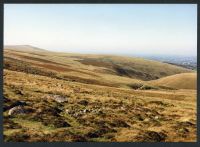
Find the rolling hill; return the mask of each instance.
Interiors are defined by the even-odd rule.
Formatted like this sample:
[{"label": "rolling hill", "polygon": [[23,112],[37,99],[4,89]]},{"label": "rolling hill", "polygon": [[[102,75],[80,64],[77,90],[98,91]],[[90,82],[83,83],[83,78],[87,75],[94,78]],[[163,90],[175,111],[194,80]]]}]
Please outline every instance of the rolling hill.
[{"label": "rolling hill", "polygon": [[32,46],[28,45],[8,45],[4,47],[5,50],[8,49],[16,51],[25,52],[44,52],[48,51],[46,50]]},{"label": "rolling hill", "polygon": [[172,65],[165,63],[133,57],[127,57],[106,55],[80,54],[52,52],[25,45],[27,46],[6,46],[4,50],[3,95],[4,95],[3,114],[4,141],[41,142],[65,141],[70,142],[172,142],[196,142],[196,89],[195,85],[196,75],[195,71]]},{"label": "rolling hill", "polygon": [[163,86],[170,87],[178,89],[196,89],[197,87],[197,74],[195,73],[180,73],[182,74],[178,74],[161,78],[157,80],[151,81],[151,84],[159,86]]},{"label": "rolling hill", "polygon": [[[79,67],[84,72],[89,74],[91,73],[95,74],[99,74],[99,76],[110,75],[118,76],[122,77],[126,77],[134,79],[147,81],[157,79],[163,77],[181,73],[195,72],[190,70],[180,67],[172,65],[151,60],[147,60],[142,58],[117,56],[101,55],[90,55],[76,54],[60,53],[50,52],[33,47],[29,46],[22,46],[20,49],[20,46],[14,47],[16,46],[6,46],[4,52],[5,60],[12,60],[21,59],[27,61],[27,62],[41,67],[47,65],[45,68],[50,68],[48,69],[52,70],[56,69],[52,66],[56,65],[60,71],[62,67],[62,72],[68,72],[69,70],[80,73]],[[35,64],[40,62],[44,65]]]}]

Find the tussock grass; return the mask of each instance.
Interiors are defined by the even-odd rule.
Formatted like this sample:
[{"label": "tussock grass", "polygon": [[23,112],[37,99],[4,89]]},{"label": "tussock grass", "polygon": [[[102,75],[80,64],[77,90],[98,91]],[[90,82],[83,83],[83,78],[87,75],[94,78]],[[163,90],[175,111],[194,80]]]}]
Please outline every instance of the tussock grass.
[{"label": "tussock grass", "polygon": [[[162,84],[157,85],[157,81],[165,81],[164,78],[168,78],[175,82],[174,77],[163,77],[170,75],[187,72],[184,76],[188,77],[188,73],[193,71],[178,67],[153,61],[146,60],[139,58],[127,58],[115,56],[70,54],[56,53],[45,51],[39,51],[32,49],[28,46],[29,50],[25,52],[26,45],[23,49],[17,51],[13,49],[5,51],[4,74],[3,73],[4,83],[3,91],[4,93],[4,141],[20,141],[25,142],[46,141],[51,142],[55,141],[84,142],[92,141],[103,142],[111,142],[115,141],[124,142],[151,141],[153,142],[196,141],[196,90],[192,89],[180,89],[181,87]],[[23,101],[27,104],[22,108],[25,110],[32,110],[25,113],[13,115],[8,115],[10,108],[22,104]],[[56,101],[55,97],[65,98],[68,100],[62,102]],[[145,81],[157,78],[162,78],[154,81]],[[194,73],[189,73],[189,78],[193,77]],[[51,67],[56,65],[58,68]],[[45,66],[49,64],[52,66]]]}]

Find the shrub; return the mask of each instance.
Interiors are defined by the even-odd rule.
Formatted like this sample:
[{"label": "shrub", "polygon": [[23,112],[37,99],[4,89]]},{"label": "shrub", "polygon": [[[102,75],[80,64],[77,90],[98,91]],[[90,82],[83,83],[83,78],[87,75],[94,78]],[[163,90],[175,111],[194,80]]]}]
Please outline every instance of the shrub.
[{"label": "shrub", "polygon": [[156,90],[160,88],[148,85],[144,85],[139,89],[144,90],[152,90],[150,89]]},{"label": "shrub", "polygon": [[131,87],[131,88],[136,90],[137,89],[141,88],[143,85],[144,84],[138,83],[132,83],[134,84],[130,84],[129,87]]}]

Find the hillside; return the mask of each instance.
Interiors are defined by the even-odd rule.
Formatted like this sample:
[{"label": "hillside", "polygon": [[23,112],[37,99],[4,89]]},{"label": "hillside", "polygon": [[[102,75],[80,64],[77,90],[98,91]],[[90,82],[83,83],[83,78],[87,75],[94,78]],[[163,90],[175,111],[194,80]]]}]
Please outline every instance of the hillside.
[{"label": "hillside", "polygon": [[11,45],[6,45],[8,46],[4,46],[5,51],[6,49],[22,52],[33,52],[31,53],[36,52],[41,52],[39,53],[44,52],[48,51],[46,50],[32,46],[28,45],[13,45],[15,46]]},{"label": "hillside", "polygon": [[[28,63],[34,64],[34,66],[44,67],[51,70],[55,70],[54,66],[56,65],[60,71],[65,72],[69,72],[70,70],[76,72],[80,73],[80,70],[78,70],[81,66],[81,70],[87,74],[97,74],[102,77],[106,75],[111,75],[124,77],[128,77],[134,79],[143,80],[147,81],[148,80],[152,80],[167,76],[176,74],[181,73],[186,73],[194,71],[180,67],[172,65],[151,60],[147,60],[142,58],[117,56],[101,55],[93,55],[71,54],[64,53],[46,52],[40,52],[44,50],[40,50],[34,47],[28,46],[26,53],[26,49],[23,45],[21,50],[19,45],[15,49],[15,45],[6,47],[4,52],[5,60],[8,60],[9,56],[9,61],[19,59],[24,60]],[[39,65],[35,63],[43,63]]]},{"label": "hillside", "polygon": [[[188,89],[181,89],[180,85],[165,85],[165,82],[157,85],[156,83],[161,80],[179,75],[191,75],[192,78],[196,74],[194,71],[168,64],[140,58],[136,58],[102,55],[90,55],[50,52],[29,46],[27,51],[19,46],[16,48],[14,46],[4,49],[4,67],[3,80],[4,84],[3,89],[4,98],[3,111],[4,120],[3,124],[4,132],[4,141],[19,141],[23,142],[44,141],[53,142],[51,141],[86,142],[179,142],[196,142],[196,89],[189,88],[189,85],[193,86],[193,83],[187,83]],[[195,78],[192,80],[176,78],[182,80],[185,84],[185,80],[194,82]]]},{"label": "hillside", "polygon": [[156,80],[150,82],[151,84],[159,86],[159,85],[162,86],[170,87],[178,89],[195,89],[196,91],[197,85],[197,74],[195,73],[180,73],[182,74],[178,74],[170,76],[169,76]]}]

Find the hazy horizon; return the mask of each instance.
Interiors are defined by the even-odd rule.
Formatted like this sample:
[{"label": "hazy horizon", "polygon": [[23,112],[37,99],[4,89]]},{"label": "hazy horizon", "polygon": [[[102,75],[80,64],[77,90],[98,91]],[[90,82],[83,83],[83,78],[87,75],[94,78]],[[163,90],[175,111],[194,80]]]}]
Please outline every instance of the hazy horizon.
[{"label": "hazy horizon", "polygon": [[4,45],[29,45],[48,50],[62,52],[99,54],[132,55],[169,55],[192,56],[197,56],[197,5],[193,4],[157,4],[153,5],[143,4],[93,4],[56,4],[52,5],[48,4],[4,4]]}]

